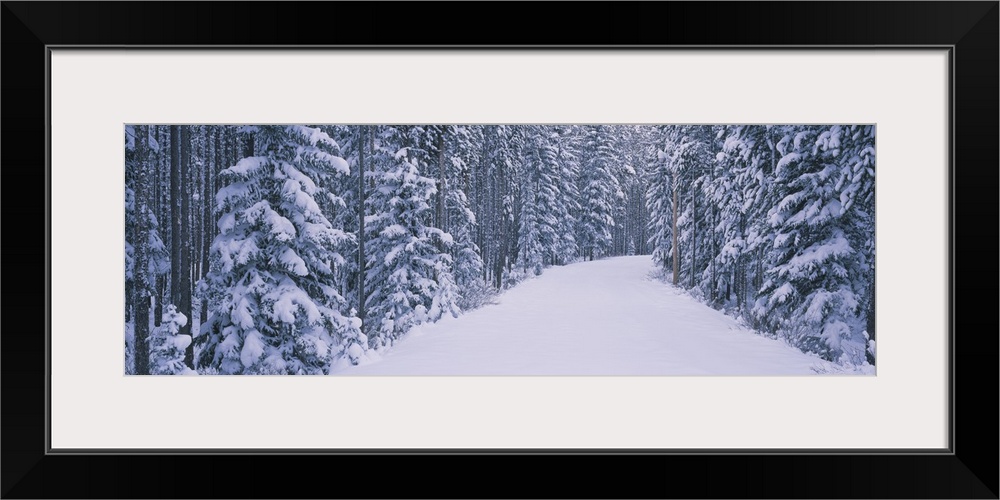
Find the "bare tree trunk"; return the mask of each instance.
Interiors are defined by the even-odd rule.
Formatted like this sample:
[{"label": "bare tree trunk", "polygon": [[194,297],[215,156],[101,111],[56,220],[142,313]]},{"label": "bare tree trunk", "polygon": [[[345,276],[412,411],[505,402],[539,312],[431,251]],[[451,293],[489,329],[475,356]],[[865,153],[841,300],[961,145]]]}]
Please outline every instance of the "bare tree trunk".
[{"label": "bare tree trunk", "polygon": [[506,260],[507,242],[508,237],[507,232],[507,215],[505,199],[507,192],[506,187],[505,170],[505,166],[503,162],[498,162],[497,166],[498,172],[498,201],[497,217],[499,221],[500,234],[496,235],[495,238],[499,238],[498,245],[498,253],[495,268],[496,269],[494,278],[498,289],[502,287],[502,278]]},{"label": "bare tree trunk", "polygon": [[489,248],[485,245],[486,227],[486,222],[491,220],[485,217],[487,213],[487,204],[484,198],[484,193],[485,189],[484,184],[488,172],[487,163],[487,151],[485,131],[480,146],[480,155],[476,175],[473,176],[474,182],[474,206],[477,216],[483,216],[478,221],[474,229],[475,233],[474,240],[475,243],[481,251],[484,263],[483,268],[483,281],[489,284],[490,280],[489,272],[490,272]]},{"label": "bare tree trunk", "polygon": [[[161,168],[161,162],[165,155],[162,154],[163,148],[159,126],[153,126],[156,142],[159,148],[156,162],[152,170],[156,174],[152,176],[152,181],[154,185],[155,213],[159,224],[161,239],[164,238],[165,228],[169,227],[168,215],[166,215],[164,208],[165,204],[163,199],[164,195],[161,182],[160,173],[166,169]],[[156,275],[154,312],[153,317],[154,325],[158,328],[161,324],[164,297],[166,290],[166,286],[167,277],[158,272]]]},{"label": "bare tree trunk", "polygon": [[180,157],[179,147],[180,143],[180,126],[170,126],[170,186],[171,238],[171,268],[170,291],[170,303],[179,307],[181,300],[180,292],[181,270],[181,215],[180,210],[181,188]]},{"label": "bare tree trunk", "polygon": [[761,287],[764,283],[764,251],[757,249],[757,271],[754,275],[754,295],[756,296]]},{"label": "bare tree trunk", "polygon": [[442,126],[437,137],[438,161],[438,193],[436,210],[437,214],[438,228],[444,231],[448,231],[445,213],[445,208],[447,192],[445,156],[445,134],[446,126]]},{"label": "bare tree trunk", "polygon": [[149,187],[146,142],[148,138],[148,127],[136,126],[136,142],[138,161],[137,178],[135,184],[136,235],[135,254],[135,268],[133,272],[133,280],[135,284],[134,307],[134,345],[135,373],[142,375],[149,374],[149,308],[148,255],[149,213],[148,193]]},{"label": "bare tree trunk", "polygon": [[717,287],[717,274],[716,257],[718,253],[715,232],[715,228],[717,224],[715,213],[716,210],[713,204],[711,212],[709,227],[709,233],[711,240],[711,289],[711,297],[713,301],[718,300]]},{"label": "bare tree trunk", "polygon": [[696,200],[697,190],[694,183],[691,184],[692,190],[691,195],[692,209],[691,232],[691,252],[692,252],[690,269],[689,288],[694,288],[695,284],[696,265],[697,255],[697,198]]},{"label": "bare tree trunk", "polygon": [[362,320],[362,325],[367,326],[364,321],[366,314],[365,306],[366,296],[365,284],[366,278],[365,231],[365,204],[366,200],[365,187],[365,155],[367,126],[359,126],[359,136],[358,140],[359,148],[358,191],[358,201],[357,212],[359,221],[358,236],[358,305],[357,310],[358,318]]},{"label": "bare tree trunk", "polygon": [[228,164],[231,166],[238,162],[239,158],[237,143],[235,136],[235,132],[232,127],[227,128],[226,140],[228,157]]},{"label": "bare tree trunk", "polygon": [[[190,226],[189,230],[192,260],[192,282],[196,284],[201,275],[200,262],[202,237],[200,238],[202,218],[201,211],[203,202],[200,198],[203,191],[202,181],[203,177],[202,172],[197,165],[189,163],[190,188],[189,197],[192,198],[190,216]],[[195,149],[194,154],[196,158],[204,158],[202,141],[198,140]],[[199,134],[196,129],[192,134],[196,139]]]},{"label": "bare tree trunk", "polygon": [[154,310],[154,324],[157,328],[161,325],[163,310],[163,301],[166,290],[166,283],[167,279],[165,275],[158,275],[156,283],[156,294]]},{"label": "bare tree trunk", "polygon": [[[214,173],[220,161],[220,137],[221,131],[220,127],[211,126],[207,130],[212,130],[212,155],[206,155],[204,167],[203,196],[203,215],[202,232],[201,279],[205,280],[209,270],[210,262],[210,248],[215,235],[213,220],[214,191],[213,187]],[[203,326],[207,321],[209,305],[207,294],[203,294],[201,301],[201,308],[200,320]],[[210,157],[213,162],[208,162]]]},{"label": "bare tree trunk", "polygon": [[672,238],[673,284],[677,285],[679,281],[679,261],[677,224],[678,220],[678,187],[679,183],[676,178],[674,180],[672,206]]},{"label": "bare tree trunk", "polygon": [[874,281],[872,281],[869,297],[869,303],[866,316],[866,328],[869,337],[866,343],[866,360],[872,365],[876,365],[876,357],[872,353],[870,349],[872,344],[876,341],[876,315],[875,304],[876,300],[875,285]]},{"label": "bare tree trunk", "polygon": [[[179,331],[179,335],[190,335],[193,320],[192,311],[191,263],[190,214],[190,161],[191,147],[190,126],[181,126],[181,167],[180,176],[182,180],[180,193],[181,197],[180,215],[181,223],[179,238],[181,246],[180,259],[180,274],[178,311],[187,317],[188,321]],[[193,367],[193,341],[185,351],[185,364],[189,367]]]},{"label": "bare tree trunk", "polygon": [[255,152],[255,139],[254,134],[251,132],[245,134],[244,152],[243,155],[245,157],[253,157]]}]

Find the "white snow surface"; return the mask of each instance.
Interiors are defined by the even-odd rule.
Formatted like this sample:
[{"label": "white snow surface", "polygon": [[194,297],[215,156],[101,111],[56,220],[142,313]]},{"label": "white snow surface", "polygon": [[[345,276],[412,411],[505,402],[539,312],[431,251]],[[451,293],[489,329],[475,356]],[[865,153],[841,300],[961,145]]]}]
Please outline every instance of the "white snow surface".
[{"label": "white snow surface", "polygon": [[497,304],[488,305],[455,318],[445,316],[440,322],[416,326],[374,362],[335,371],[340,375],[791,375],[845,372],[843,368],[775,340],[753,333],[738,321],[697,301],[680,289],[652,278],[653,265],[649,256],[630,256],[552,267],[501,295]]}]

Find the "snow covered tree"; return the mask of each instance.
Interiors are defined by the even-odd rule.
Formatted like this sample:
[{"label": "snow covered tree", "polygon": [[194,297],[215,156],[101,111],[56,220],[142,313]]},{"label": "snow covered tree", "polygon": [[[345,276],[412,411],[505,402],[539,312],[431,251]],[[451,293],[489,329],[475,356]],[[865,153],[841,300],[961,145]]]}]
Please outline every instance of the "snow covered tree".
[{"label": "snow covered tree", "polygon": [[[655,264],[674,273],[674,283],[710,305],[740,317],[752,327],[831,360],[847,363],[874,363],[874,222],[875,128],[862,125],[506,125],[138,126],[125,127],[126,373],[181,369],[157,365],[159,335],[173,327],[154,328],[171,311],[184,317],[173,336],[183,338],[187,329],[199,328],[185,349],[195,357],[182,363],[203,373],[326,373],[365,359],[369,349],[389,346],[414,325],[485,304],[496,293],[549,266],[587,259],[652,252]],[[153,359],[136,359],[136,336],[153,340]]]},{"label": "snow covered tree", "polygon": [[180,126],[170,126],[169,137],[170,150],[169,159],[169,197],[168,202],[170,222],[170,260],[171,264],[170,279],[170,291],[168,303],[177,304],[182,304],[182,289],[181,284],[183,271],[182,266],[182,254],[186,251],[183,245],[182,213],[181,209],[183,194],[183,177],[181,167],[181,151],[182,139]]},{"label": "snow covered tree", "polygon": [[[862,336],[866,340],[865,360],[874,365],[875,317],[875,178],[876,157],[874,125],[835,126],[830,132],[839,134],[840,147],[839,162],[842,166],[836,186],[844,212],[842,217],[845,233],[852,247],[857,251],[855,265],[850,271],[853,289],[860,301],[858,309],[859,321],[857,328],[863,329]],[[857,362],[860,356],[855,352],[847,352],[852,361]]]},{"label": "snow covered tree", "polygon": [[453,187],[448,190],[445,200],[448,233],[453,237],[453,243],[450,248],[453,261],[453,276],[460,293],[458,304],[463,311],[482,306],[492,294],[484,279],[484,264],[480,249],[475,242],[475,233],[478,220],[467,194],[470,190],[471,165],[477,162],[480,148],[481,133],[475,133],[479,127],[461,126],[448,126],[448,141],[446,166],[451,170],[447,175]]},{"label": "snow covered tree", "polygon": [[[363,136],[365,126],[325,125],[317,127],[329,136],[339,147],[339,154],[348,164],[350,171],[348,175],[333,172],[321,173],[316,171],[314,179],[323,194],[315,196],[316,203],[335,229],[341,229],[351,237],[336,249],[346,260],[340,265],[336,266],[335,274],[332,278],[338,287],[338,292],[354,311],[353,315],[364,321],[364,309],[359,297],[365,293],[363,288],[365,284],[359,271],[360,245],[364,235],[360,230],[363,214],[361,205],[368,189],[363,170],[367,168],[367,161],[363,161],[367,147],[361,147],[367,142]],[[362,332],[366,325],[362,324]]]},{"label": "snow covered tree", "polygon": [[775,170],[777,187],[784,198],[769,211],[768,221],[775,233],[771,267],[768,271],[753,313],[765,324],[784,335],[804,350],[814,352],[829,360],[840,360],[844,354],[856,362],[863,360],[865,341],[862,333],[864,326],[859,319],[860,297],[851,274],[865,270],[863,259],[848,235],[852,216],[845,204],[852,199],[850,195],[842,196],[845,181],[854,178],[854,165],[841,154],[844,126],[827,127],[797,127],[788,131],[775,146],[781,155]]},{"label": "snow covered tree", "polygon": [[519,213],[518,206],[520,191],[517,184],[518,174],[521,169],[521,127],[506,125],[483,126],[481,146],[480,166],[477,172],[482,184],[478,198],[481,236],[478,244],[482,250],[488,280],[498,290],[516,283],[518,278],[512,271],[517,258],[517,238]]},{"label": "snow covered tree", "polygon": [[375,187],[368,197],[370,215],[366,217],[365,226],[369,234],[366,240],[367,282],[371,288],[366,305],[369,335],[373,349],[388,346],[411,327],[426,321],[437,321],[445,312],[457,317],[460,311],[457,303],[458,295],[451,270],[452,257],[446,250],[454,243],[450,234],[427,224],[432,220],[433,211],[430,204],[436,191],[435,180],[420,174],[420,166],[426,166],[425,151],[414,148],[413,130],[406,127],[383,127],[378,133],[376,145],[376,171],[374,175]]},{"label": "snow covered tree", "polygon": [[243,130],[254,135],[254,148],[262,155],[246,157],[220,173],[221,188],[216,197],[220,233],[213,243],[214,264],[208,276],[212,314],[203,327],[202,366],[216,367],[221,373],[265,373],[311,374],[327,372],[332,363],[344,362],[357,363],[366,355],[367,339],[360,331],[360,320],[352,316],[334,278],[338,267],[346,262],[339,249],[351,240],[351,235],[333,226],[316,203],[316,196],[336,197],[314,181],[328,175],[349,175],[349,166],[338,154],[338,144],[318,128],[294,125],[249,127]]},{"label": "snow covered tree", "polygon": [[694,288],[696,277],[700,275],[707,259],[699,260],[697,251],[699,240],[706,237],[698,231],[701,215],[698,209],[705,195],[703,190],[714,167],[715,160],[710,150],[712,145],[707,142],[705,131],[699,128],[670,126],[662,129],[660,140],[664,142],[664,147],[659,150],[648,180],[646,207],[650,212],[650,222],[648,228],[651,235],[649,242],[653,249],[654,260],[660,263],[666,268],[672,268],[674,284],[681,284],[682,276],[687,279],[687,288]]},{"label": "snow covered tree", "polygon": [[671,126],[660,129],[665,144],[648,178],[647,201],[654,260],[665,268],[674,267],[675,283],[693,290],[716,308],[733,308],[754,327],[830,360],[849,364],[872,363],[871,338],[874,286],[874,128],[869,126],[812,126],[737,125],[729,126]]},{"label": "snow covered tree", "polygon": [[166,250],[159,233],[158,221],[153,208],[154,164],[152,153],[158,151],[159,146],[150,135],[148,126],[126,126],[126,182],[125,191],[126,233],[125,249],[126,259],[126,317],[132,320],[130,346],[131,356],[134,361],[133,369],[139,374],[148,373],[150,300],[154,294],[156,281],[162,280],[170,265]]},{"label": "snow covered tree", "polygon": [[707,231],[704,230],[706,207],[704,189],[714,168],[715,157],[712,153],[710,130],[701,126],[685,127],[676,144],[674,160],[672,165],[679,202],[675,211],[677,252],[680,262],[680,273],[686,281],[688,289],[693,289],[700,284],[700,277],[707,261],[703,256]]},{"label": "snow covered tree", "polygon": [[559,178],[558,151],[548,134],[546,127],[533,126],[526,128],[526,137],[523,151],[525,155],[523,170],[519,240],[520,255],[518,260],[525,272],[530,272],[536,275],[541,274],[543,266],[551,263],[553,259],[552,254],[560,240],[559,232],[561,218],[569,215],[561,204]]},{"label": "snow covered tree", "polygon": [[625,197],[613,172],[621,161],[612,127],[604,125],[587,127],[584,151],[584,156],[579,178],[580,208],[578,235],[577,240],[582,254],[590,260],[608,254],[612,249],[612,237],[611,230],[614,225],[613,213]]},{"label": "snow covered tree", "polygon": [[579,248],[575,232],[577,225],[577,217],[579,213],[579,196],[576,182],[579,175],[579,143],[575,127],[570,126],[554,126],[550,137],[556,149],[556,159],[558,170],[555,176],[556,186],[556,199],[557,215],[556,238],[551,249],[552,263],[558,265],[563,265],[574,261],[579,255]]},{"label": "snow covered tree", "polygon": [[147,268],[149,264],[149,250],[148,237],[150,216],[148,190],[149,182],[147,128],[140,126],[125,130],[127,134],[131,131],[133,136],[134,158],[134,171],[133,180],[135,188],[132,193],[132,203],[134,211],[134,230],[132,234],[134,241],[132,256],[132,290],[131,297],[133,309],[133,345],[135,372],[139,374],[149,373],[149,300],[151,288]]},{"label": "snow covered tree", "polygon": [[192,374],[196,372],[185,363],[185,352],[192,341],[192,336],[179,333],[189,320],[177,310],[173,304],[166,306],[161,325],[156,331],[151,343],[152,368],[151,373],[157,375]]},{"label": "snow covered tree", "polygon": [[616,253],[627,255],[646,254],[647,241],[648,213],[646,209],[646,197],[648,174],[646,169],[649,164],[647,160],[655,156],[653,129],[646,126],[620,126],[623,164],[619,179],[625,198],[620,214],[621,220],[615,224],[620,228]]},{"label": "snow covered tree", "polygon": [[464,192],[460,190],[452,190],[449,194],[447,203],[452,230],[453,244],[451,245],[452,251],[454,281],[458,288],[460,296],[458,300],[458,306],[463,310],[469,310],[483,305],[492,294],[483,277],[484,265],[479,248],[473,240],[473,231],[477,222],[476,217],[470,208]]},{"label": "snow covered tree", "polygon": [[[672,165],[672,147],[668,143],[658,150],[647,180],[646,199],[646,205],[650,215],[648,231],[650,236],[648,242],[652,249],[652,259],[664,269],[672,269],[673,249],[675,202],[674,195],[675,187],[673,182]],[[665,138],[660,139],[666,143]]]},{"label": "snow covered tree", "polygon": [[[178,261],[172,261],[172,265],[179,268],[179,281],[176,286],[178,290],[177,299],[173,302],[181,313],[190,319],[193,309],[192,305],[191,256],[192,248],[191,227],[191,206],[192,188],[190,180],[191,166],[191,126],[181,126],[180,188],[180,201],[178,214],[173,215],[180,218],[180,231],[173,234],[179,239],[181,250]],[[193,346],[189,345],[185,352],[185,362],[192,366],[194,365],[193,352]],[[186,322],[181,328],[181,334],[190,335],[192,326]]]}]

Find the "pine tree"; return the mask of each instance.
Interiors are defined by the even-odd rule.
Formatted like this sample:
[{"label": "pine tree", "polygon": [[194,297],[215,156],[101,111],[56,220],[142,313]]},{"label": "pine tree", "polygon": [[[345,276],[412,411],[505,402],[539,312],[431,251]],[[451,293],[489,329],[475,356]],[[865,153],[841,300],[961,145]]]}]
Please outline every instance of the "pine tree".
[{"label": "pine tree", "polygon": [[133,281],[134,287],[132,296],[134,307],[134,340],[133,345],[135,360],[135,372],[139,375],[149,373],[149,297],[150,293],[149,276],[146,270],[149,264],[149,252],[148,237],[144,237],[149,230],[148,184],[149,186],[146,127],[139,126],[134,129],[135,136],[136,166],[134,201],[135,206],[134,257]]},{"label": "pine tree", "polygon": [[375,179],[376,187],[367,197],[370,208],[365,224],[369,234],[366,239],[367,281],[372,290],[367,299],[366,308],[371,347],[378,348],[388,346],[413,326],[428,321],[436,321],[446,312],[458,316],[457,292],[451,270],[452,260],[450,254],[439,249],[447,249],[454,243],[450,234],[428,225],[434,214],[430,204],[436,191],[434,179],[421,175],[419,166],[426,165],[425,152],[412,148],[414,130],[404,127],[383,127],[378,136]]},{"label": "pine tree", "polygon": [[[835,185],[844,209],[843,222],[846,234],[851,246],[857,250],[855,266],[850,271],[854,293],[861,299],[858,308],[859,321],[856,328],[863,329],[861,336],[865,339],[865,361],[874,365],[875,327],[875,173],[876,160],[875,139],[875,126],[871,125],[836,126],[831,132],[839,133],[841,146],[839,179]],[[859,362],[860,354],[849,351],[848,356],[855,363]]]},{"label": "pine tree", "polygon": [[[605,126],[491,125],[336,126],[198,127],[126,127],[125,242],[127,371],[171,373],[194,367],[191,360],[174,365],[175,348],[195,354],[197,371],[211,373],[324,373],[364,359],[370,349],[387,347],[413,326],[488,303],[492,294],[548,267],[585,259],[652,251],[655,264],[674,272],[674,282],[711,305],[738,315],[764,334],[783,337],[803,349],[843,363],[874,363],[874,219],[875,129],[862,125]],[[136,350],[137,336],[152,339],[152,359],[138,360]],[[191,280],[196,280],[200,311],[191,311]],[[193,342],[184,343],[185,331],[201,323]],[[153,324],[169,323],[151,331],[147,319],[154,295]]]},{"label": "pine tree", "polygon": [[556,149],[556,161],[558,170],[555,176],[556,186],[556,202],[557,238],[551,249],[552,263],[558,265],[562,265],[573,262],[579,255],[579,248],[575,232],[577,225],[577,218],[580,210],[579,195],[576,182],[579,176],[579,146],[576,131],[573,126],[554,126],[552,132],[551,139]]},{"label": "pine tree", "polygon": [[679,273],[686,283],[687,288],[694,289],[701,284],[701,275],[706,266],[707,259],[703,256],[705,246],[705,202],[706,194],[704,190],[714,167],[715,157],[712,153],[712,145],[709,131],[705,126],[685,127],[677,139],[672,166],[674,181],[674,194],[678,201],[675,213],[676,228],[674,232],[676,239],[676,252],[679,262]]},{"label": "pine tree", "polygon": [[566,215],[565,208],[560,205],[559,187],[558,177],[561,172],[558,163],[558,150],[553,144],[546,127],[533,126],[526,129],[526,138],[524,148],[525,156],[521,189],[521,211],[519,237],[519,262],[526,273],[541,274],[543,266],[550,264],[553,260],[552,254],[560,240],[560,217]]},{"label": "pine tree", "polygon": [[170,150],[169,161],[169,200],[171,228],[170,233],[171,250],[170,255],[171,268],[170,279],[170,297],[168,303],[177,305],[181,303],[182,260],[181,255],[184,250],[182,232],[182,215],[181,210],[182,200],[181,145],[180,126],[171,125],[169,135]]},{"label": "pine tree", "polygon": [[621,217],[621,222],[616,224],[620,227],[621,242],[619,244],[619,253],[626,255],[646,254],[646,231],[649,221],[645,206],[648,173],[646,170],[647,158],[652,157],[650,128],[643,126],[619,126],[622,136],[622,147],[623,167],[620,180],[625,197]]},{"label": "pine tree", "polygon": [[586,153],[580,173],[579,187],[581,210],[578,220],[579,227],[577,240],[583,255],[589,260],[606,255],[611,252],[613,244],[611,230],[614,226],[614,207],[622,202],[623,194],[617,179],[613,173],[620,163],[617,146],[612,127],[598,124],[587,128],[585,148]]},{"label": "pine tree", "polygon": [[166,273],[169,267],[166,249],[159,234],[158,221],[153,208],[154,160],[151,153],[158,151],[159,146],[150,135],[148,126],[127,126],[126,131],[126,198],[125,202],[126,216],[126,311],[132,311],[132,339],[128,348],[132,365],[129,369],[135,373],[144,374],[149,372],[149,324],[150,302],[155,289],[154,283]]},{"label": "pine tree", "polygon": [[449,143],[446,165],[450,170],[447,176],[453,186],[447,193],[446,202],[446,218],[448,230],[453,239],[451,249],[453,274],[456,285],[460,291],[459,306],[462,310],[470,310],[485,304],[491,295],[484,278],[484,264],[479,246],[475,242],[475,232],[479,223],[467,194],[470,190],[470,178],[472,165],[479,161],[477,155],[480,148],[481,133],[475,131],[481,127],[459,126],[449,126],[447,131]]},{"label": "pine tree", "polygon": [[173,304],[166,306],[160,327],[156,331],[152,340],[151,357],[152,374],[157,375],[192,374],[197,373],[185,363],[185,353],[192,340],[191,336],[179,333],[189,320],[177,310]]},{"label": "pine tree", "polygon": [[[647,180],[646,199],[646,205],[650,215],[648,231],[650,236],[648,242],[652,249],[652,259],[665,270],[672,268],[673,249],[674,245],[672,241],[674,224],[673,196],[674,192],[672,169],[672,146],[668,143],[658,150]],[[667,138],[661,138],[665,143]]]},{"label": "pine tree", "polygon": [[777,188],[783,197],[769,212],[768,221],[775,234],[770,267],[753,312],[766,324],[785,335],[804,350],[814,352],[829,360],[838,360],[845,354],[856,362],[863,358],[863,325],[859,324],[860,294],[856,291],[852,273],[864,268],[863,258],[848,236],[851,215],[840,192],[844,181],[853,177],[853,165],[843,161],[842,149],[843,127],[835,126],[830,128],[798,127],[789,131],[775,146],[782,156],[775,168]]},{"label": "pine tree", "polygon": [[263,154],[246,157],[220,173],[221,188],[216,196],[220,233],[211,247],[215,258],[209,277],[212,305],[202,351],[203,365],[217,368],[221,373],[274,373],[307,374],[328,372],[331,365],[340,362],[358,363],[365,355],[367,340],[359,330],[360,320],[350,315],[347,302],[338,291],[336,268],[347,261],[338,250],[351,240],[350,234],[333,227],[316,202],[317,196],[335,197],[314,180],[329,175],[349,175],[348,163],[338,155],[338,144],[316,127],[294,126],[262,126],[243,130],[254,135],[254,148]]},{"label": "pine tree", "polygon": [[[180,278],[178,286],[179,290],[179,301],[174,302],[180,312],[188,318],[192,318],[192,262],[191,255],[192,251],[191,224],[191,200],[193,192],[191,182],[191,126],[181,126],[180,189],[180,228],[179,235],[181,250],[179,257],[179,263],[174,263],[179,268]],[[193,345],[189,345],[185,352],[185,362],[190,366],[194,366]],[[191,324],[187,321],[181,328],[181,335],[191,335]]]}]

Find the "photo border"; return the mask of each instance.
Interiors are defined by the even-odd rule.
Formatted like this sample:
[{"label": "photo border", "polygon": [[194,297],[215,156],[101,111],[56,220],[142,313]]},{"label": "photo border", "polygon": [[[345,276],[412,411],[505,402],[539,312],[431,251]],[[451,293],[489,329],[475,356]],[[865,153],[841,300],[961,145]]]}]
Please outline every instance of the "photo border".
[{"label": "photo border", "polygon": [[[673,468],[681,457],[690,463],[682,468],[717,467],[715,472],[671,475],[669,488],[662,471],[650,481],[656,492],[674,491],[673,484],[694,488],[684,496],[796,496],[877,497],[882,496],[997,497],[997,429],[980,426],[975,421],[996,422],[996,344],[997,318],[981,311],[967,310],[955,317],[956,298],[997,297],[992,278],[976,282],[970,273],[995,276],[995,252],[973,264],[956,265],[956,224],[977,220],[976,235],[967,232],[961,255],[965,260],[986,241],[996,241],[997,171],[997,2],[815,3],[729,4],[725,22],[708,27],[665,29],[659,40],[613,47],[590,40],[588,45],[489,45],[471,30],[463,38],[481,42],[460,48],[479,49],[585,48],[615,50],[817,48],[950,48],[951,98],[951,183],[949,307],[951,360],[949,449],[882,453],[869,450],[669,450],[337,450],[337,454],[574,455],[593,453],[604,455],[687,455],[668,460]],[[30,237],[3,246],[5,255],[36,263],[45,257],[44,312],[36,295],[7,296],[8,334],[3,339],[3,497],[62,491],[74,496],[158,496],[143,480],[125,487],[124,469],[135,478],[156,476],[142,467],[158,462],[200,461],[204,466],[233,468],[274,455],[314,455],[331,453],[323,450],[108,450],[59,453],[49,447],[48,371],[50,225],[48,99],[41,114],[40,92],[49,93],[49,57],[53,49],[142,47],[149,48],[318,49],[341,48],[457,48],[439,44],[401,46],[399,39],[382,45],[327,45],[331,40],[304,40],[296,34],[303,27],[275,25],[307,22],[304,4],[174,4],[3,2],[3,13],[4,127],[3,165],[8,166],[8,190],[18,190],[29,178],[43,173],[46,190],[44,249],[29,249]],[[852,472],[849,487],[789,481],[784,487],[774,483],[793,471],[811,471],[816,467],[839,467]],[[45,338],[11,334],[11,310],[20,317],[45,315]],[[239,33],[236,27],[215,31],[209,30],[228,16],[279,27],[254,36]],[[680,3],[665,7],[681,19],[693,15],[719,15],[720,5]],[[583,8],[596,22],[607,8],[616,14],[638,16],[654,9],[632,5],[625,7]],[[779,21],[806,20],[824,13],[840,21],[780,31]],[[390,17],[400,29],[415,19],[434,17],[410,5]],[[7,219],[9,234],[37,234],[37,221]],[[80,478],[81,460],[89,460],[87,471],[105,479],[101,483],[44,480],[54,477]],[[172,496],[204,496],[206,492],[191,485],[160,486]],[[750,19],[764,20],[761,27],[772,38],[750,35],[735,28]],[[226,491],[237,496],[274,496],[274,490],[249,486]],[[499,485],[487,494],[519,496],[515,485]],[[980,336],[956,345],[955,332],[958,326]],[[595,488],[581,480],[586,496],[621,490]],[[346,10],[372,15],[377,6],[357,5]],[[955,272],[969,268],[959,297]],[[719,474],[746,476],[746,481],[718,481]],[[109,455],[166,455],[161,457],[116,459]],[[358,41],[372,41],[363,27],[352,38]],[[25,377],[46,385],[44,399],[34,383],[24,384]],[[35,147],[44,135],[44,166]],[[955,379],[976,383],[966,391],[954,384]],[[190,45],[175,45],[181,25],[190,30],[179,38]],[[512,9],[499,18],[513,18],[521,9]],[[959,177],[955,165],[971,165]],[[558,479],[550,473],[524,476]],[[564,491],[565,484],[552,484],[553,492]],[[58,455],[92,455],[86,458],[54,457]],[[38,326],[19,320],[29,332]],[[13,172],[9,169],[20,165],[33,167]],[[915,470],[924,476],[913,484]],[[107,18],[121,20],[109,28]],[[618,41],[631,38],[617,32]],[[986,399],[978,388],[986,385]]]}]

